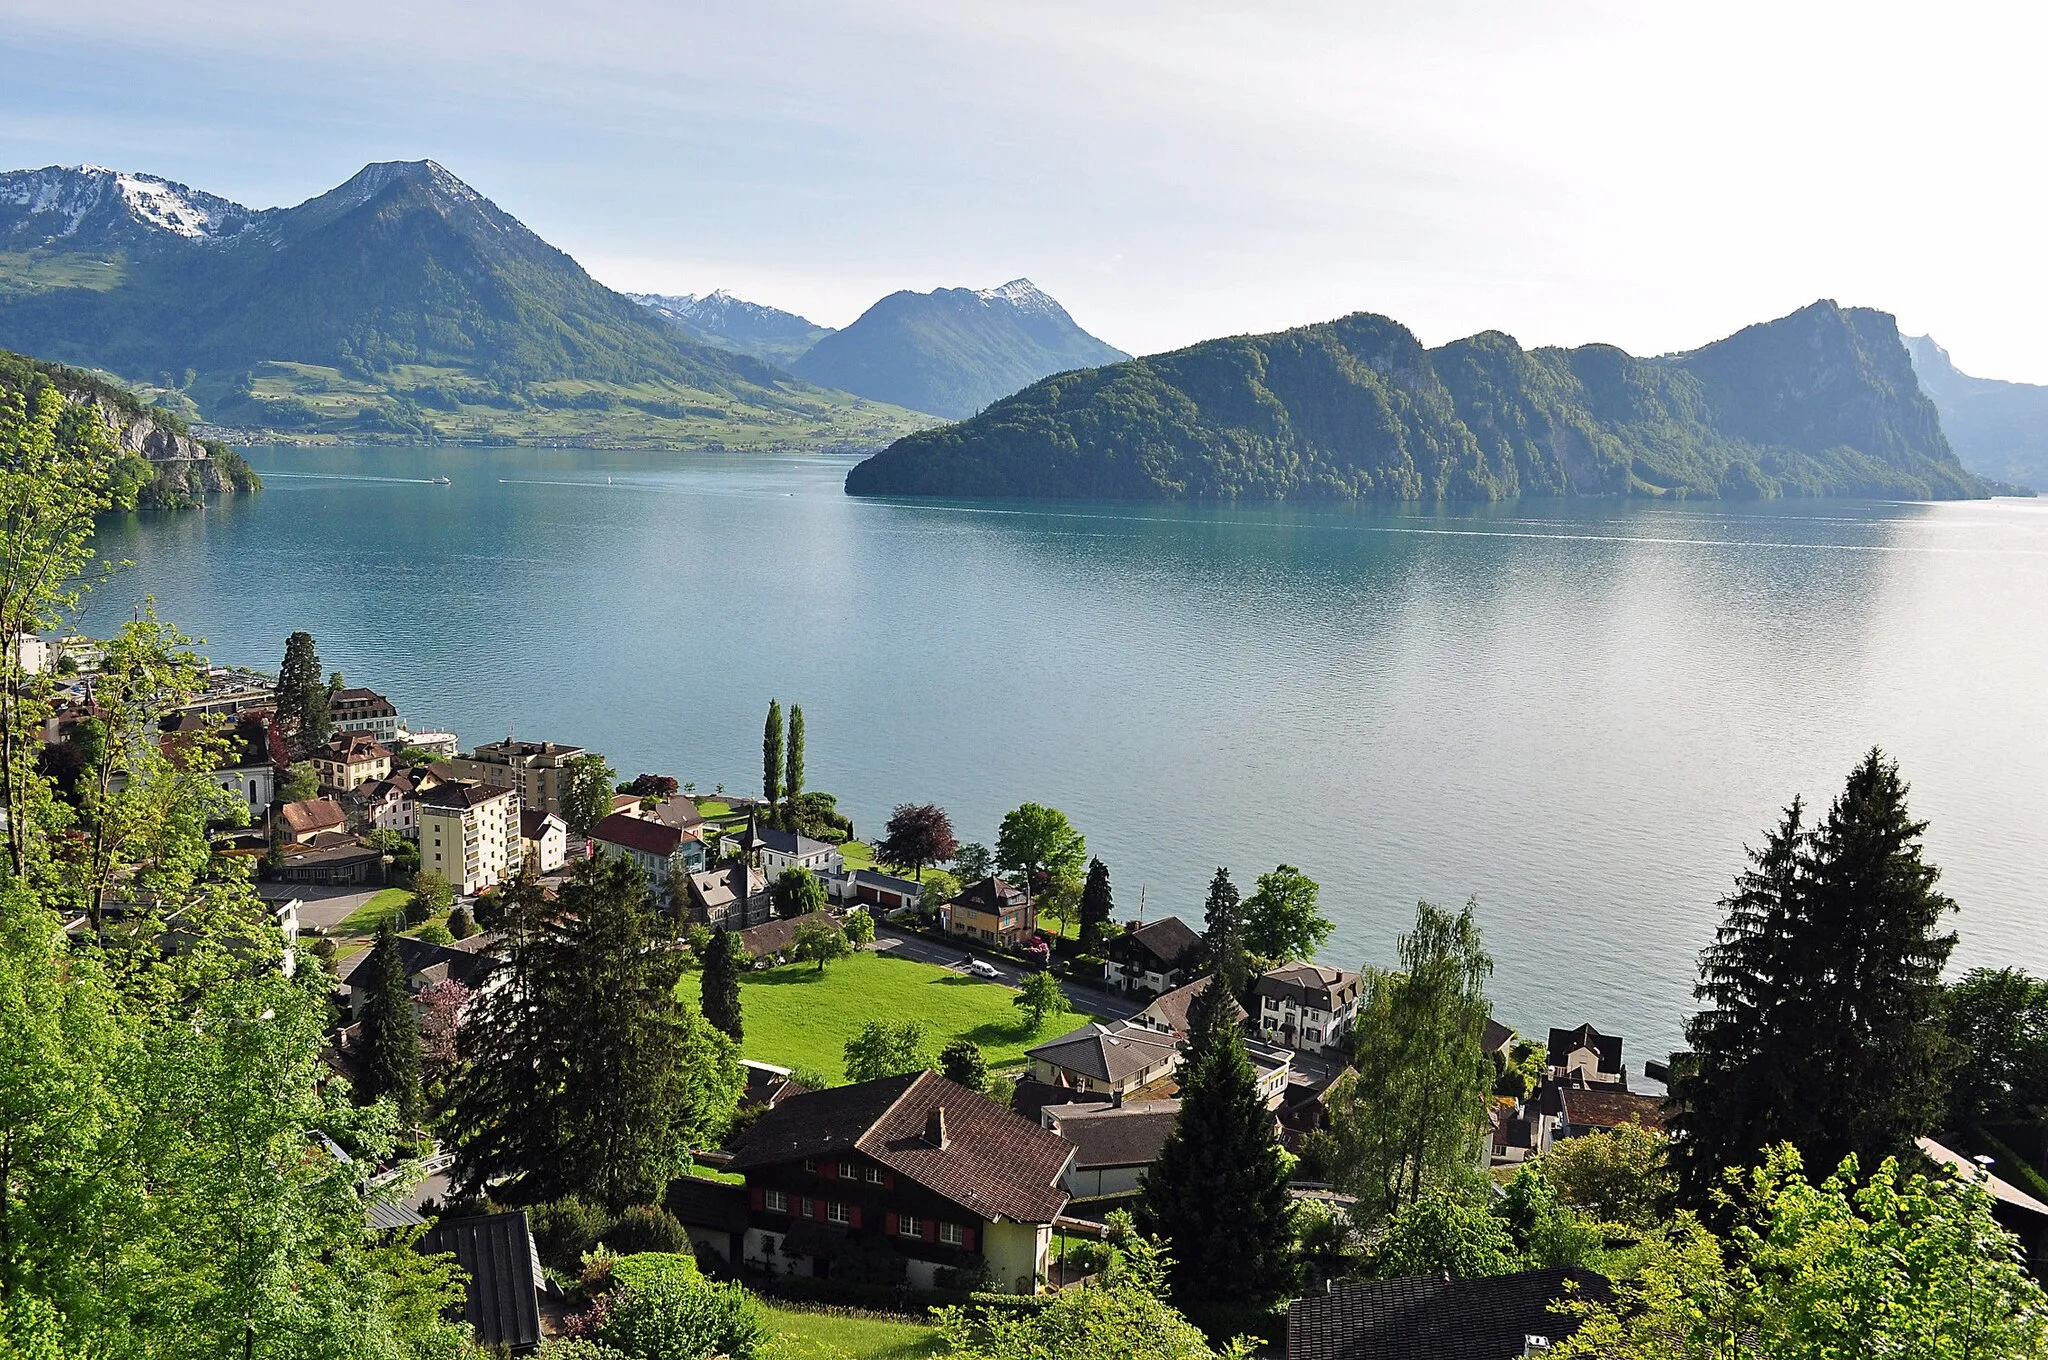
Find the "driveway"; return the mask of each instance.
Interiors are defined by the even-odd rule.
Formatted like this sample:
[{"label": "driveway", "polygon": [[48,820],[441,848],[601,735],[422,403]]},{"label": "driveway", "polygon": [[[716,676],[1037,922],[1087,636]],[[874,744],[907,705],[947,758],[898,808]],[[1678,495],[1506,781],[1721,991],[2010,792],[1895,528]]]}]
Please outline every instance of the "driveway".
[{"label": "driveway", "polygon": [[[999,956],[977,956],[961,949],[920,936],[907,935],[879,922],[873,947],[878,952],[887,952],[965,974],[969,959],[982,957],[997,970],[999,984],[1021,990],[1025,969],[1020,965]],[[1113,992],[1081,986],[1062,979],[1062,988],[1073,1010],[1084,1015],[1105,1019],[1128,1018],[1144,1008],[1145,1000],[1134,1000]]]},{"label": "driveway", "polygon": [[340,923],[382,889],[377,887],[361,888],[303,884],[264,883],[257,885],[262,896],[268,901],[300,900],[299,922],[302,930],[332,932]]}]

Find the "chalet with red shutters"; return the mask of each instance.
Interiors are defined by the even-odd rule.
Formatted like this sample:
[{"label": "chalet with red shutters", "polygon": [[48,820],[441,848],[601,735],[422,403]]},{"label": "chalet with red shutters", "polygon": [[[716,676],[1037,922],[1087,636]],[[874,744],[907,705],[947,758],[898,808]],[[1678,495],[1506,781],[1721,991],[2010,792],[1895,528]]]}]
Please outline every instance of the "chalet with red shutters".
[{"label": "chalet with red shutters", "polygon": [[1046,1274],[1052,1224],[1069,1200],[1063,1185],[1075,1149],[1061,1137],[930,1071],[788,1096],[755,1123],[735,1148],[728,1169],[745,1176],[746,1224],[741,1245],[745,1263],[759,1270],[829,1277],[841,1263],[856,1261],[869,1279],[878,1261],[888,1262],[913,1287],[934,1289],[987,1275],[999,1291],[1032,1294]]}]

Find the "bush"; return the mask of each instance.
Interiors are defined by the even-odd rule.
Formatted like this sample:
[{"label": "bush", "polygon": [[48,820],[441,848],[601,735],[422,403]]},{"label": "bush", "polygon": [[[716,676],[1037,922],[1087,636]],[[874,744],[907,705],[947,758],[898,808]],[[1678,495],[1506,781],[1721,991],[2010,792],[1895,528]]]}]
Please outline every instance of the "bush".
[{"label": "bush", "polygon": [[677,1218],[663,1208],[651,1205],[631,1206],[603,1236],[604,1243],[622,1257],[650,1253],[666,1254],[683,1253],[690,1251],[687,1233]]},{"label": "bush", "polygon": [[663,1282],[694,1282],[702,1278],[694,1255],[664,1252],[646,1252],[614,1257],[611,1263],[611,1280],[619,1288],[642,1289]]},{"label": "bush", "polygon": [[447,931],[454,940],[466,939],[475,933],[476,927],[469,909],[458,906],[450,912],[447,922]]},{"label": "bush", "polygon": [[447,926],[433,921],[416,932],[416,938],[426,943],[445,946],[453,943],[455,937]]},{"label": "bush", "polygon": [[598,1341],[630,1360],[689,1360],[716,1354],[732,1360],[751,1360],[768,1335],[766,1311],[756,1297],[743,1286],[669,1276],[640,1287],[621,1289],[612,1296],[608,1315],[598,1330]]},{"label": "bush", "polygon": [[530,1227],[543,1263],[572,1277],[580,1274],[583,1258],[611,1229],[615,1221],[603,1207],[586,1204],[573,1196],[533,1206],[529,1210]]}]

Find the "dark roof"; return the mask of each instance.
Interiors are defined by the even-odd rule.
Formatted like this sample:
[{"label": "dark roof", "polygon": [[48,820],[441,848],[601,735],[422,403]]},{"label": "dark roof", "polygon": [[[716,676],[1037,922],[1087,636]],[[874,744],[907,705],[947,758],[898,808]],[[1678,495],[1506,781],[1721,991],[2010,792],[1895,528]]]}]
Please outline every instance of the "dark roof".
[{"label": "dark roof", "polygon": [[825,911],[817,911],[794,918],[778,918],[737,932],[737,940],[752,958],[763,958],[783,953],[792,948],[798,928],[806,922],[831,923],[832,919]]},{"label": "dark roof", "polygon": [[416,1210],[403,1203],[395,1203],[373,1200],[365,1204],[366,1223],[371,1231],[381,1233],[424,1224],[427,1220]]},{"label": "dark roof", "polygon": [[1153,971],[1167,972],[1197,966],[1203,956],[1204,942],[1201,936],[1178,917],[1168,917],[1128,929],[1108,941],[1107,951],[1111,957],[1126,963],[1134,962]]},{"label": "dark roof", "polygon": [[[445,968],[444,976],[473,989],[481,986],[491,973],[506,965],[507,961],[497,956],[456,947],[435,944],[412,936],[401,935],[396,942],[409,979],[438,966]],[[365,950],[352,959],[342,981],[353,988],[357,972],[367,964],[373,951]]]},{"label": "dark roof", "polygon": [[1489,1016],[1485,1022],[1482,1035],[1482,1050],[1489,1054],[1501,1051],[1509,1046],[1515,1036],[1513,1029],[1500,1023]]},{"label": "dark roof", "polygon": [[718,1182],[692,1176],[684,1176],[670,1182],[665,1198],[665,1207],[683,1224],[736,1234],[745,1233],[749,1220],[749,1196],[744,1186]]},{"label": "dark roof", "polygon": [[1453,1279],[1442,1274],[1338,1284],[1329,1293],[1307,1295],[1288,1306],[1287,1360],[1509,1360],[1523,1354],[1527,1336],[1561,1339],[1576,1331],[1577,1320],[1550,1312],[1551,1301],[1565,1297],[1567,1280],[1576,1284],[1579,1295],[1601,1301],[1611,1297],[1604,1277],[1578,1269],[1550,1269],[1475,1279]]},{"label": "dark roof", "polygon": [[794,1080],[787,1069],[780,1069],[768,1064],[742,1059],[745,1082],[744,1091],[740,1102],[742,1106],[753,1105],[772,1106],[793,1095],[804,1093],[808,1088]]},{"label": "dark roof", "polygon": [[423,1254],[453,1253],[467,1278],[464,1314],[480,1344],[505,1345],[516,1351],[535,1348],[541,1340],[537,1287],[541,1279],[525,1211],[513,1211],[485,1216],[442,1219],[421,1236],[415,1248]]},{"label": "dark roof", "polygon": [[1663,1098],[1593,1085],[1583,1087],[1559,1086],[1564,1122],[1571,1126],[1611,1129],[1633,1120],[1640,1122],[1645,1129],[1662,1130],[1664,1118]]},{"label": "dark roof", "polygon": [[239,715],[224,718],[215,714],[183,712],[165,720],[161,725],[164,736],[162,744],[167,752],[175,753],[184,741],[198,734],[212,734],[221,744],[214,768],[220,770],[247,769],[280,763],[281,750],[274,748],[268,723],[263,717]]},{"label": "dark roof", "polygon": [[1553,1067],[1564,1067],[1571,1052],[1581,1047],[1598,1052],[1598,1071],[1604,1074],[1621,1075],[1626,1072],[1622,1059],[1623,1039],[1619,1036],[1605,1036],[1588,1023],[1571,1030],[1554,1028],[1549,1031],[1547,1064]]},{"label": "dark roof", "polygon": [[975,882],[962,889],[951,903],[952,907],[999,915],[1001,911],[1020,905],[1026,900],[1023,890],[999,878],[989,877]]},{"label": "dark roof", "polygon": [[794,857],[801,858],[838,848],[834,845],[771,827],[761,827],[750,821],[748,828],[739,839],[742,849],[746,851],[763,848]]},{"label": "dark roof", "polygon": [[[1175,1033],[1186,1033],[1189,1023],[1189,1015],[1193,1002],[1214,979],[1214,975],[1208,975],[1164,993],[1153,1000],[1143,1014],[1157,1018]],[[1240,1023],[1247,1017],[1244,1009],[1233,998],[1231,1005]]]},{"label": "dark roof", "polygon": [[685,833],[676,827],[648,820],[622,812],[614,812],[601,820],[590,831],[590,839],[665,859],[672,856],[687,837]]},{"label": "dark roof", "polygon": [[416,804],[422,808],[431,807],[464,810],[477,807],[500,797],[516,796],[515,791],[509,787],[450,780],[419,794]]},{"label": "dark roof", "polygon": [[649,819],[687,831],[693,832],[706,821],[691,798],[678,794],[662,800],[645,814]]},{"label": "dark roof", "polygon": [[368,733],[364,732],[334,733],[326,745],[315,753],[315,757],[350,763],[388,759],[392,753]]},{"label": "dark roof", "polygon": [[1152,1164],[1175,1126],[1180,1108],[1179,1100],[1141,1101],[1117,1107],[1091,1107],[1084,1113],[1062,1112],[1057,1121],[1059,1135],[1075,1146],[1075,1167],[1081,1169],[1139,1166]]},{"label": "dark roof", "polygon": [[566,828],[566,823],[558,816],[543,809],[527,808],[521,811],[520,834],[523,839],[537,841],[541,839],[547,822],[553,821]]},{"label": "dark roof", "polygon": [[1254,987],[1255,995],[1291,1000],[1299,1006],[1333,1010],[1358,994],[1360,977],[1358,973],[1308,962],[1296,962],[1279,966],[1261,975]]},{"label": "dark roof", "polygon": [[1091,1078],[1118,1083],[1171,1057],[1179,1049],[1176,1040],[1166,1033],[1122,1021],[1093,1023],[1027,1051],[1027,1056]]},{"label": "dark roof", "polygon": [[853,870],[850,876],[856,885],[866,884],[894,892],[920,897],[923,889],[919,882],[894,876],[871,869]]},{"label": "dark roof", "polygon": [[[1068,1142],[986,1099],[928,1071],[911,1076],[887,1078],[788,1097],[756,1122],[736,1147],[728,1169],[742,1171],[853,1149],[983,1218],[1049,1223],[1068,1199],[1057,1183],[1072,1153]],[[942,1110],[946,1136],[943,1148],[926,1137],[933,1115]]]},{"label": "dark roof", "polygon": [[329,696],[330,710],[346,708],[351,709],[382,709],[395,714],[397,710],[385,696],[367,688],[355,687],[338,690]]},{"label": "dark roof", "polygon": [[1034,1122],[1042,1122],[1041,1115],[1045,1107],[1084,1103],[1110,1104],[1114,1098],[1107,1092],[1080,1092],[1069,1086],[1041,1082],[1026,1076],[1015,1081],[1011,1105],[1014,1112]]}]

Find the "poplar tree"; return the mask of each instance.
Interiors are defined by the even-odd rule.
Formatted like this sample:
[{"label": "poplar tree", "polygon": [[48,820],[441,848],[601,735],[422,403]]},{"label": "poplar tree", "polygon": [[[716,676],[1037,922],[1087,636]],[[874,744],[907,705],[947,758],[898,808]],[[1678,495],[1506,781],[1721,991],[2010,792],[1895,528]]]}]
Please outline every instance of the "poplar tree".
[{"label": "poplar tree", "polygon": [[389,1095],[408,1127],[415,1127],[421,1114],[420,1073],[420,1044],[417,1017],[409,988],[394,914],[386,914],[379,923],[374,943],[362,968],[368,972],[369,993],[362,1019],[365,1054],[358,1093],[366,1102]]},{"label": "poplar tree", "polygon": [[705,955],[701,983],[701,1011],[706,1021],[737,1044],[743,1042],[743,1025],[740,974],[744,952],[735,936],[722,928],[714,933]]},{"label": "poplar tree", "polygon": [[1173,1130],[1145,1176],[1135,1215],[1138,1231],[1167,1243],[1171,1258],[1168,1280],[1172,1302],[1184,1311],[1204,1312],[1220,1308],[1265,1311],[1290,1294],[1295,1282],[1293,1209],[1273,1115],[1264,1102],[1232,1010],[1233,997],[1225,988],[1206,987],[1191,1007],[1190,1033],[1182,1071],[1181,1105]]},{"label": "poplar tree", "polygon": [[1109,875],[1106,865],[1098,858],[1092,858],[1090,863],[1079,906],[1079,924],[1080,946],[1085,954],[1099,951],[1110,933],[1113,905]]},{"label": "poplar tree", "polygon": [[787,744],[785,768],[784,795],[789,805],[793,819],[804,788],[805,768],[805,724],[801,706],[793,704],[789,711],[787,730]]},{"label": "poplar tree", "polygon": [[763,794],[772,818],[781,800],[783,771],[783,718],[779,700],[771,699],[764,728],[763,743]]}]

